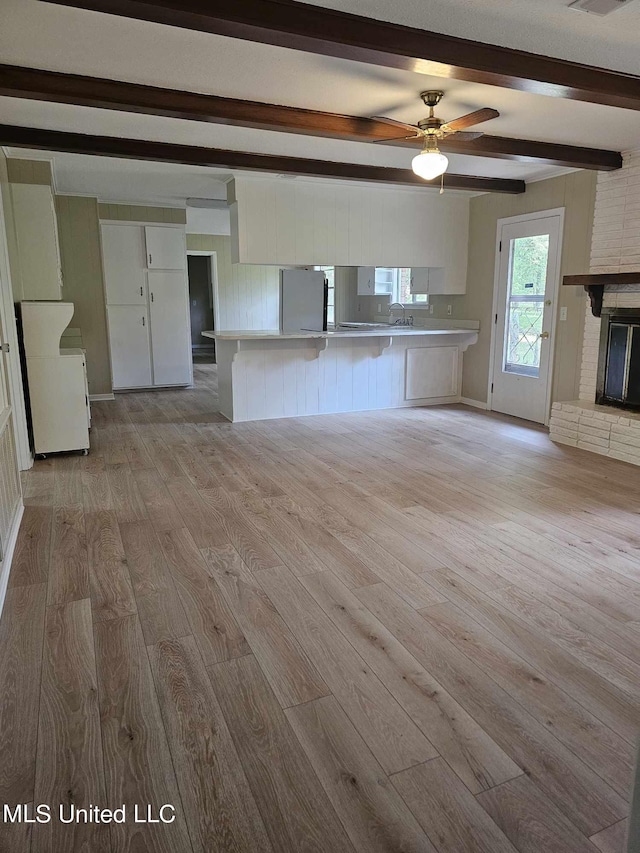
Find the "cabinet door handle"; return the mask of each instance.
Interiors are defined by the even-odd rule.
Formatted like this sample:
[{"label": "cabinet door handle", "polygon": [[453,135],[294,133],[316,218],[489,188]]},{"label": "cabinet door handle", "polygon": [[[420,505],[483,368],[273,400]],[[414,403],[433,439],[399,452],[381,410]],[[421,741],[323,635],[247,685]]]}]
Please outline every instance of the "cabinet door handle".
[{"label": "cabinet door handle", "polygon": [[148,255],[149,261],[149,266],[151,266],[152,262],[152,255],[150,254]]},{"label": "cabinet door handle", "polygon": [[150,295],[151,301],[152,303],[154,300],[154,296],[152,291]]},{"label": "cabinet door handle", "polygon": [[142,325],[145,326],[145,318],[143,315],[142,320]]},{"label": "cabinet door handle", "polygon": [[143,286],[141,286],[140,289],[140,295],[143,296]]}]

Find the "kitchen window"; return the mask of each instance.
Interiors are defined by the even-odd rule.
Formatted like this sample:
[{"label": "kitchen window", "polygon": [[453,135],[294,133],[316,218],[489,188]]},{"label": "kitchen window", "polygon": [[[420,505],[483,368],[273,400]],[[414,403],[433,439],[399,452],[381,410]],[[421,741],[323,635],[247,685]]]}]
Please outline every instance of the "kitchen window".
[{"label": "kitchen window", "polygon": [[428,302],[428,294],[414,294],[410,293],[411,268],[395,268],[375,267],[375,295],[389,295],[391,304],[395,302],[408,306],[417,305],[427,306]]},{"label": "kitchen window", "polygon": [[327,327],[335,327],[335,266],[316,266],[315,269],[318,270],[323,271],[328,284],[327,307]]}]

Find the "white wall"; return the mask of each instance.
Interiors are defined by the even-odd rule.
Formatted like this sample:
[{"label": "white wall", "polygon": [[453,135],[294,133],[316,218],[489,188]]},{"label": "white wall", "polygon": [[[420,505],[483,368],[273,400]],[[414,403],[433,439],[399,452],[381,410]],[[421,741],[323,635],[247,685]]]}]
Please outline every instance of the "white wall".
[{"label": "white wall", "polygon": [[442,195],[427,188],[386,187],[304,179],[288,180],[273,178],[237,177],[229,186],[233,259],[245,263],[288,265],[389,266],[395,267],[422,266],[445,267],[453,281],[460,281],[462,291],[466,282],[470,197],[453,191]]},{"label": "white wall", "polygon": [[231,238],[227,236],[219,236],[203,234],[187,234],[187,251],[215,252],[219,299],[218,330],[274,330],[279,328],[279,267],[273,266],[238,264],[231,262]]},{"label": "white wall", "polygon": [[186,212],[186,234],[230,235],[230,213],[228,208],[224,209],[219,209],[197,208],[187,207]]},{"label": "white wall", "polygon": [[[590,272],[594,274],[601,273],[626,273],[640,270],[640,149],[623,153],[623,168],[614,172],[598,172],[591,250]],[[596,391],[600,327],[600,319],[593,317],[588,301],[585,312],[579,399],[594,403]],[[640,303],[640,275],[639,271],[638,285],[607,289],[603,301],[606,307],[638,307]]]}]

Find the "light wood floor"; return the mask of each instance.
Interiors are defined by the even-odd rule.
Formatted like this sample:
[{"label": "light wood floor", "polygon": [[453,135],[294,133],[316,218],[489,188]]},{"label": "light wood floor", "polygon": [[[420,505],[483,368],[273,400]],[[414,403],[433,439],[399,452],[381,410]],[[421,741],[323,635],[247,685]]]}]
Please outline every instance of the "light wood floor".
[{"label": "light wood floor", "polygon": [[175,806],[177,819],[171,825],[38,825],[34,829],[0,824],[0,851],[21,851],[321,853],[396,851],[406,853],[621,853],[640,712],[640,470],[622,463],[550,444],[544,431],[461,407],[400,410],[230,425],[215,413],[215,368],[198,364],[196,390],[131,394],[95,406],[91,455],[41,460],[25,478],[25,514],[0,629],[0,803]]}]

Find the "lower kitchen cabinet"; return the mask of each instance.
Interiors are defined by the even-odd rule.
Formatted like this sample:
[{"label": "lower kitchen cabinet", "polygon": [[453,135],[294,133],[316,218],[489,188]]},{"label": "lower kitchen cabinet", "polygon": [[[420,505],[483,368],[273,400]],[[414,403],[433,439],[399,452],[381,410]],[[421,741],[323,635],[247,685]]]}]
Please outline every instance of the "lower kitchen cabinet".
[{"label": "lower kitchen cabinet", "polygon": [[184,273],[162,272],[149,271],[148,277],[151,341],[151,351],[154,385],[182,385],[191,383],[191,350],[188,296],[185,286]]},{"label": "lower kitchen cabinet", "polygon": [[191,383],[191,354],[187,291],[183,273],[160,272],[149,272],[149,305],[107,305],[111,354],[113,390],[160,386],[187,385]]},{"label": "lower kitchen cabinet", "polygon": [[120,389],[152,386],[153,382],[148,312],[146,306],[116,305],[108,305],[108,316],[113,386],[116,390]]}]

